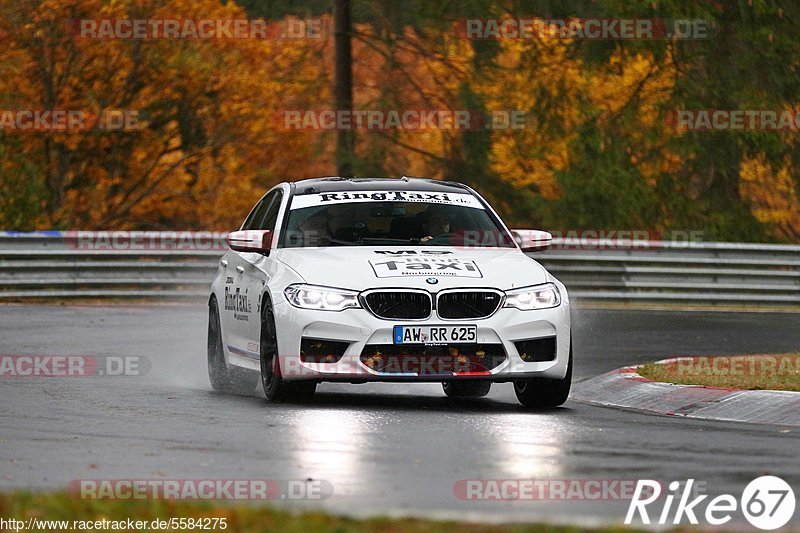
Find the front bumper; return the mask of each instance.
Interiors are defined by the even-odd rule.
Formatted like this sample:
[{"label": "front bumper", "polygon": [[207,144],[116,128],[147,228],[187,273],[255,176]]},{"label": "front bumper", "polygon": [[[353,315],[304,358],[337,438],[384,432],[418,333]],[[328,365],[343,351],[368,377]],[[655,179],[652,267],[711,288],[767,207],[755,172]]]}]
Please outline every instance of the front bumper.
[{"label": "front bumper", "polygon": [[[569,301],[565,298],[559,307],[541,310],[523,311],[511,308],[502,308],[490,317],[482,319],[444,320],[434,317],[424,321],[389,320],[377,318],[365,309],[349,309],[339,312],[306,310],[297,308],[284,301],[274,307],[282,376],[287,380],[352,381],[408,381],[433,382],[452,379],[480,379],[499,381],[533,377],[542,377],[560,379],[566,375],[570,350],[570,322]],[[373,350],[372,345],[391,345],[393,340],[393,326],[398,325],[450,325],[471,324],[477,325],[477,342],[483,345],[502,345],[506,358],[490,370],[479,372],[454,370],[387,372],[379,372],[366,365],[361,358],[362,352]],[[349,343],[343,355],[337,362],[305,362],[299,357],[303,337]],[[523,361],[514,342],[543,338],[556,337],[555,357],[550,361],[530,362]]]}]

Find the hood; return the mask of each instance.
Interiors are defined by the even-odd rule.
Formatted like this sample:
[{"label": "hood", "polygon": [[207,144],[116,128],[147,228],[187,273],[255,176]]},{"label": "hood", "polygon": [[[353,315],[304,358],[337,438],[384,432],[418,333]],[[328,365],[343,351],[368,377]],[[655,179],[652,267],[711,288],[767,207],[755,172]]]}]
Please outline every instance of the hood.
[{"label": "hood", "polygon": [[548,274],[541,265],[517,249],[475,248],[468,250],[461,248],[439,247],[429,249],[417,248],[393,248],[344,246],[319,248],[283,248],[274,251],[274,258],[289,266],[310,284],[329,286],[359,291],[379,287],[442,289],[457,287],[486,287],[504,290],[548,282]]}]

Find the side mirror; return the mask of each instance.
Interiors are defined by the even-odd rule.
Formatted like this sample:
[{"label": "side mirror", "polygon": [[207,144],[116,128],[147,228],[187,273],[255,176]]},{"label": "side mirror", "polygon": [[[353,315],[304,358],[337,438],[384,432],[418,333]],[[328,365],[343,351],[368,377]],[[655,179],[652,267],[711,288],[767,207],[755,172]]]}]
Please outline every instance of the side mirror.
[{"label": "side mirror", "polygon": [[227,236],[226,241],[233,251],[263,253],[268,254],[271,248],[273,234],[271,230],[242,230],[230,232]]},{"label": "side mirror", "polygon": [[525,252],[540,252],[549,249],[552,243],[552,236],[549,232],[538,230],[511,230],[513,237],[524,253]]}]

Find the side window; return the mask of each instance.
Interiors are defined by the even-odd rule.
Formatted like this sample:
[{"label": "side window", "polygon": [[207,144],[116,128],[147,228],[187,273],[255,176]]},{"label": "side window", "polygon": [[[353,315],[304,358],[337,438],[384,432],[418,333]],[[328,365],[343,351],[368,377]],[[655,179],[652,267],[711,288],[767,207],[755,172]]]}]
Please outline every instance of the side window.
[{"label": "side window", "polygon": [[250,230],[261,229],[261,223],[264,219],[276,196],[280,196],[281,191],[277,190],[261,199],[254,209],[251,212],[242,226],[242,230]]},{"label": "side window", "polygon": [[282,200],[282,191],[278,190],[275,194],[271,195],[273,198],[267,209],[264,217],[257,229],[270,230],[274,232],[278,217]]}]

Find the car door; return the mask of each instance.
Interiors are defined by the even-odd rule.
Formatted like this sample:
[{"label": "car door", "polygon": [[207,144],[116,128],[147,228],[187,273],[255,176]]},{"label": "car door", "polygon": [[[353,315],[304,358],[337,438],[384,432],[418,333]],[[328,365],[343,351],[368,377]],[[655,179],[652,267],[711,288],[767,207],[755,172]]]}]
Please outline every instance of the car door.
[{"label": "car door", "polygon": [[[257,321],[258,313],[258,298],[249,289],[250,285],[247,280],[248,272],[252,277],[251,263],[253,254],[230,250],[223,259],[223,263],[225,271],[225,282],[223,286],[223,297],[220,302],[220,311],[224,334],[223,338],[229,352],[241,357],[258,358],[258,347],[250,345],[247,335],[249,322]],[[274,200],[278,191],[273,191],[265,196],[258,202],[242,225],[241,229],[257,229],[264,219]]]},{"label": "car door", "polygon": [[[247,320],[240,321],[240,329],[245,349],[251,357],[259,357],[261,296],[269,280],[275,275],[276,263],[275,259],[262,253],[239,253],[244,271],[242,275],[242,290],[252,304],[252,308]],[[264,200],[270,200],[261,218],[253,219],[253,227],[247,229],[271,230],[274,234],[284,198],[283,190],[275,189]]]}]

